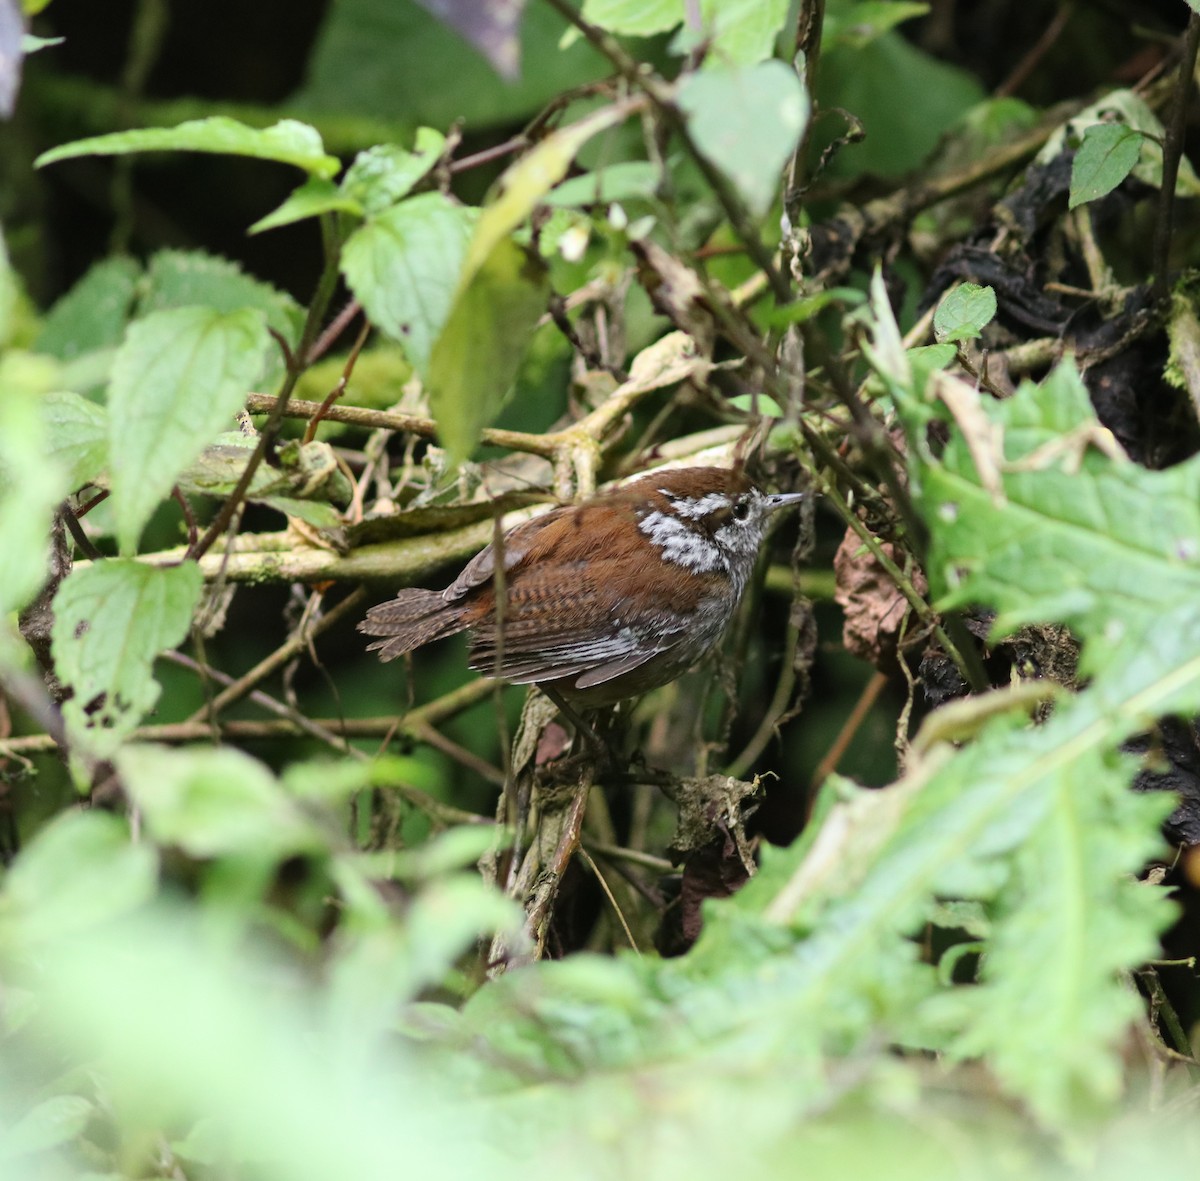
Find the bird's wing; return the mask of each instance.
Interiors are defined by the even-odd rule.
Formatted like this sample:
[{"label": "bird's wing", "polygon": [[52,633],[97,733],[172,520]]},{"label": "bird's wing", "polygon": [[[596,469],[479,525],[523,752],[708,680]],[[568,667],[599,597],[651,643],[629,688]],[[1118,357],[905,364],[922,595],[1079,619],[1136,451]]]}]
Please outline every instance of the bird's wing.
[{"label": "bird's wing", "polygon": [[[633,603],[623,589],[629,575],[626,563],[597,558],[568,564],[537,563],[516,570],[508,588],[507,602],[498,620],[494,610],[474,619],[470,667],[519,684],[577,676],[579,688],[601,684],[686,641],[693,613],[688,603],[673,601],[668,589],[641,584],[638,603]],[[653,584],[655,571],[646,571],[644,579]]]},{"label": "bird's wing", "polygon": [[[515,569],[527,554],[544,530],[555,525],[571,509],[567,507],[553,510],[520,525],[509,531],[502,540],[503,563],[502,568],[507,573]],[[495,544],[488,543],[464,568],[456,578],[441,594],[446,603],[456,601],[466,597],[469,592],[491,581],[495,573]]]}]

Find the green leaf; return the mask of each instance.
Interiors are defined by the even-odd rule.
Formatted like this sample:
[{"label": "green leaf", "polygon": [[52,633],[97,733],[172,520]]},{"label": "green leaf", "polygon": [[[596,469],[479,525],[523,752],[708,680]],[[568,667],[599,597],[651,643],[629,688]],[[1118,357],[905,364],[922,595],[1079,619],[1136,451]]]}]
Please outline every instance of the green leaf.
[{"label": "green leaf", "polygon": [[[674,52],[687,53],[702,40],[709,44],[709,60],[716,65],[750,65],[771,57],[776,39],[788,16],[789,0],[701,0],[699,7],[701,26],[698,30],[687,24],[672,44]],[[611,32],[625,35],[648,36],[667,31],[686,21],[689,9],[683,0],[585,0],[583,11],[585,19]]]},{"label": "green leaf", "polygon": [[263,313],[250,309],[222,313],[198,306],[155,312],[131,325],[114,361],[109,397],[111,483],[118,542],[123,553],[134,550],[144,525],[175,482],[179,474],[222,429],[229,427],[261,371],[268,340]]},{"label": "green leaf", "polygon": [[[1135,91],[1126,89],[1109,92],[1056,130],[1047,140],[1035,159],[1037,163],[1044,164],[1051,162],[1076,141],[1086,139],[1090,129],[1099,125],[1122,126],[1142,134],[1140,149],[1132,169],[1135,178],[1155,188],[1161,188],[1163,159],[1162,140],[1165,136],[1165,128],[1152,107]],[[1200,181],[1188,157],[1184,155],[1179,162],[1176,190],[1178,196],[1200,196]]]},{"label": "green leaf", "polygon": [[1069,203],[1070,209],[1104,196],[1119,186],[1132,171],[1140,156],[1144,137],[1140,132],[1123,124],[1097,124],[1088,128],[1072,163]]},{"label": "green leaf", "polygon": [[956,434],[948,444],[941,464],[929,465],[921,477],[935,540],[928,572],[945,605],[985,601],[999,608],[996,631],[1006,633],[1027,622],[1053,620],[1104,641],[1085,644],[1085,659],[1091,671],[1129,644],[1139,644],[1144,628],[1162,624],[1164,613],[1184,610],[1200,596],[1200,460],[1193,459],[1164,471],[1149,471],[1111,457],[1112,438],[1098,422],[1075,366],[1067,361],[1039,386],[1024,381],[1012,399],[985,402],[989,416],[1002,431],[1004,511],[982,487],[966,441]]},{"label": "green leaf", "polygon": [[56,374],[54,364],[48,358],[12,350],[0,357],[0,536],[4,540],[0,563],[0,618],[27,605],[47,576],[51,524],[56,506],[69,489],[66,472],[48,457],[52,442],[41,412],[41,402]]},{"label": "green leaf", "polygon": [[[162,250],[153,255],[148,264],[138,311],[139,318],[155,311],[199,305],[218,312],[234,312],[244,308],[260,310],[268,324],[294,348],[298,345],[305,313],[291,296],[247,274],[233,261],[201,251]],[[268,362],[265,380],[273,382],[282,375],[283,363],[279,347],[271,341],[263,349]]]},{"label": "green leaf", "polygon": [[827,307],[837,304],[843,304],[849,307],[857,307],[866,301],[867,297],[864,292],[855,288],[837,287],[824,290],[802,298],[793,303],[773,309],[768,316],[772,326],[781,327],[794,323],[803,323],[817,315]]},{"label": "green leaf", "polygon": [[147,745],[130,745],[117,756],[117,767],[153,838],[161,844],[177,846],[194,857],[207,858],[228,855],[247,855],[256,859],[274,861],[293,854],[322,849],[324,842],[319,830],[289,798],[265,766],[234,748],[177,750]]},{"label": "green leaf", "polygon": [[110,757],[158,700],[160,688],[153,676],[153,660],[163,651],[179,644],[187,635],[203,583],[199,567],[192,561],[176,567],[155,568],[129,559],[110,559],[74,569],[61,585],[55,597],[52,648],[57,674],[73,694],[62,706],[71,741],[82,744],[98,758]]},{"label": "green leaf", "polygon": [[267,128],[255,128],[223,115],[184,122],[173,128],[142,128],[88,138],[54,148],[38,157],[34,166],[40,167],[69,158],[92,155],[119,155],[149,151],[193,151],[258,158],[294,165],[315,176],[331,178],[341,170],[340,160],[325,153],[320,135],[312,126],[286,118]]},{"label": "green leaf", "polygon": [[501,78],[474,48],[410,0],[339,0],[325,15],[308,61],[308,79],[303,89],[290,100],[297,108],[327,116],[359,115],[374,121],[386,120],[403,127],[447,127],[460,120],[474,132],[519,125],[565,90],[608,76],[612,66],[583,40],[564,50],[558,45],[566,26],[562,17],[542,2],[527,4],[521,25],[521,59],[527,64],[519,79],[511,82]]},{"label": "green leaf", "polygon": [[476,271],[483,266],[499,243],[522,224],[552,188],[564,178],[579,150],[598,133],[623,121],[631,111],[628,104],[618,103],[598,110],[546,137],[505,171],[495,186],[488,202],[482,209],[471,240],[459,283],[460,290],[470,283]]},{"label": "green leaf", "polygon": [[372,322],[402,344],[411,363],[424,376],[428,371],[431,350],[449,315],[457,289],[477,211],[454,203],[439,193],[427,193],[405,201],[371,219],[351,235],[342,249],[341,268],[348,285],[363,305]]},{"label": "green leaf", "polygon": [[72,392],[49,393],[41,402],[41,413],[48,439],[47,453],[58,466],[68,473],[71,491],[93,481],[108,466],[108,417],[105,408]]},{"label": "green leaf", "polygon": [[22,38],[22,52],[27,56],[33,53],[65,43],[66,37],[55,37],[45,38],[29,34],[25,34]]},{"label": "green leaf", "polygon": [[854,49],[860,49],[902,23],[927,14],[930,7],[929,3],[908,2],[904,0],[856,0],[852,3],[833,6],[826,13],[823,31],[823,48],[843,44]]},{"label": "green leaf", "polygon": [[550,191],[542,200],[547,206],[587,206],[639,199],[653,198],[659,179],[659,169],[648,161],[629,161],[614,164],[565,180]]},{"label": "green leaf", "polygon": [[[843,177],[872,173],[892,177],[912,172],[914,161],[923,159],[935,149],[945,133],[963,118],[964,113],[986,96],[976,76],[926,53],[893,29],[860,46],[846,41],[822,52],[820,64],[821,105],[826,112],[837,106],[859,117],[867,138],[839,153],[831,163],[832,174]],[[818,149],[844,128],[824,124],[814,128],[813,145]]]},{"label": "green leaf", "polygon": [[94,351],[115,346],[120,340],[130,316],[142,271],[140,264],[127,257],[113,257],[95,264],[48,312],[34,347],[63,361],[71,360]]},{"label": "green leaf", "polygon": [[729,404],[735,408],[746,413],[756,413],[768,418],[782,418],[784,412],[774,398],[762,393],[737,395],[729,399]]},{"label": "green leaf", "polygon": [[428,384],[431,405],[441,439],[454,464],[468,458],[476,445],[483,428],[493,420],[514,379],[540,316],[545,312],[548,290],[544,266],[507,238],[498,242],[487,260],[458,294],[445,327],[434,346],[430,362]]},{"label": "green leaf", "polygon": [[[331,528],[344,523],[333,504],[344,506],[351,502],[353,490],[329,444],[315,441],[306,444],[291,438],[277,448],[275,464],[259,464],[244,495],[248,501],[269,505],[289,515],[298,516],[318,528]],[[202,452],[198,459],[180,474],[178,484],[185,493],[221,497],[230,495],[242,476],[257,442],[255,438],[235,433],[226,433]]]},{"label": "green leaf", "polygon": [[16,860],[5,877],[0,899],[3,903],[3,928],[5,941],[18,934],[21,940],[36,943],[69,937],[132,912],[150,899],[156,890],[158,866],[156,855],[150,845],[132,843],[126,822],[111,814],[99,811],[67,811],[41,830]]},{"label": "green leaf", "polygon": [[961,283],[942,298],[935,312],[933,324],[935,338],[940,343],[949,343],[979,338],[983,328],[995,317],[997,306],[995,291],[989,286],[982,286],[970,283]]},{"label": "green leaf", "polygon": [[689,76],[680,87],[677,103],[687,116],[689,130],[699,150],[733,182],[753,214],[760,217],[768,210],[780,186],[782,172],[808,122],[810,107],[808,96],[795,72],[780,61],[770,61],[738,70],[712,70]]},{"label": "green leaf", "polygon": [[1045,812],[1020,849],[997,903],[999,918],[986,945],[982,982],[972,992],[966,1028],[952,1044],[954,1054],[987,1057],[1000,1079],[1046,1118],[1063,1125],[1089,1107],[1110,1104],[1121,1095],[1125,1066],[1118,1051],[1119,1034],[1139,1019],[1143,1007],[1136,993],[1122,984],[1120,974],[1154,956],[1160,947],[1156,932],[1170,920],[1170,910],[1161,892],[1131,879],[1140,863],[1161,854],[1155,831],[1172,807],[1171,798],[1138,796],[1129,790],[1130,771],[1109,754],[1094,748],[1062,768],[1049,793]]},{"label": "green leaf", "polygon": [[289,195],[282,204],[249,227],[247,233],[251,235],[331,212],[342,212],[360,218],[364,215],[364,210],[358,202],[346,195],[340,187],[326,178],[314,177],[307,180]]},{"label": "green leaf", "polygon": [[446,138],[440,131],[422,126],[416,133],[414,146],[411,150],[388,144],[377,146],[360,153],[351,164],[341,182],[343,192],[363,207],[368,214],[376,214],[404,199],[418,181],[428,174],[438,162],[445,148]]},{"label": "green leaf", "polygon": [[16,1123],[5,1129],[0,1144],[0,1160],[11,1160],[33,1154],[40,1153],[73,1140],[83,1131],[93,1114],[94,1106],[89,1100],[77,1095],[57,1095],[41,1102]]},{"label": "green leaf", "polygon": [[585,0],[580,14],[585,20],[612,33],[634,36],[649,36],[672,29],[682,22],[685,14],[684,0]]}]

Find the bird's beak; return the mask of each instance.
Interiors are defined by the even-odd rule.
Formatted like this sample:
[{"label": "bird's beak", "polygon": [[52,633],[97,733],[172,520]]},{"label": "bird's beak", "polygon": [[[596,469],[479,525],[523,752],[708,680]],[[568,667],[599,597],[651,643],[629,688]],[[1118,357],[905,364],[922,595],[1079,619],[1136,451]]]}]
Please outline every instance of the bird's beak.
[{"label": "bird's beak", "polygon": [[787,507],[800,502],[809,495],[805,492],[796,492],[794,493],[783,493],[770,495],[766,497],[768,512],[772,513],[779,509]]}]

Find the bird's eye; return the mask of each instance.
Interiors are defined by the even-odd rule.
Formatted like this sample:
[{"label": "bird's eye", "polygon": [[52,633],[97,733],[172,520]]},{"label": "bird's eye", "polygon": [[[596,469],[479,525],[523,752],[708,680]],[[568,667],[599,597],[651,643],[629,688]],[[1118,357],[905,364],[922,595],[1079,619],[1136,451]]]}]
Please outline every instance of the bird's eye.
[{"label": "bird's eye", "polygon": [[735,520],[742,522],[746,520],[750,513],[749,503],[743,500],[738,500],[732,507],[732,515]]}]

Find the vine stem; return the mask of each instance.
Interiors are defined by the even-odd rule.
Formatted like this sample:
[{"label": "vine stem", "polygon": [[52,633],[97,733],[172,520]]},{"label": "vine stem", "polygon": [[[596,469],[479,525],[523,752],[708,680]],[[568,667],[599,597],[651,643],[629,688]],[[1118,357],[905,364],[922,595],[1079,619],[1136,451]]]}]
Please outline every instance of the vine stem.
[{"label": "vine stem", "polygon": [[284,419],[288,403],[301,375],[310,362],[310,356],[338,283],[339,246],[337,224],[332,215],[326,214],[321,217],[325,262],[313,299],[310,304],[297,349],[287,355],[287,370],[276,402],[261,430],[258,442],[233,490],[201,538],[186,551],[186,558],[196,560],[206,553],[228,528],[243,501],[257,470],[273,447]]},{"label": "vine stem", "polygon": [[1194,82],[1194,71],[1200,44],[1200,14],[1191,10],[1184,38],[1182,58],[1176,82],[1173,110],[1163,146],[1162,176],[1154,243],[1155,276],[1152,291],[1156,303],[1165,301],[1169,291],[1168,268],[1173,222],[1176,183],[1183,150],[1187,118],[1187,95]]}]

